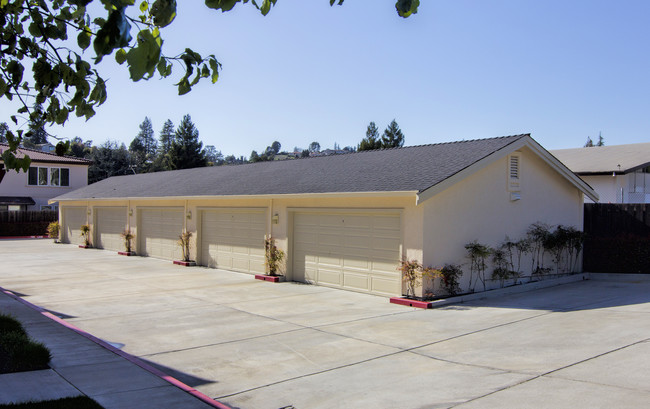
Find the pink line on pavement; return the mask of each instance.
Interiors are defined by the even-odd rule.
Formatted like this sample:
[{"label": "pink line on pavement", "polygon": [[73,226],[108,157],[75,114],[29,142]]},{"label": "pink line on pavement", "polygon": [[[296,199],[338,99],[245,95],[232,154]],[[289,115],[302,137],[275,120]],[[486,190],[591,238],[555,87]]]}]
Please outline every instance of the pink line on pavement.
[{"label": "pink line on pavement", "polygon": [[0,287],[1,292],[29,307],[37,311],[46,317],[90,340],[116,354],[147,371],[201,400],[205,403],[213,407],[220,409],[231,409],[230,407],[210,397],[187,385],[173,377],[168,375],[156,368],[144,362],[138,358],[119,349],[66,321],[47,311],[43,308],[31,303],[16,295],[10,291]]}]

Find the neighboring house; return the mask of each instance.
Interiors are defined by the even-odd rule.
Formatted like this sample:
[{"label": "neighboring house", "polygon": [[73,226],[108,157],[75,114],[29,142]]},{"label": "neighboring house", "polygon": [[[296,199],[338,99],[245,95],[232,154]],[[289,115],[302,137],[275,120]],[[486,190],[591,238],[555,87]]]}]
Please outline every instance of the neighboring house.
[{"label": "neighboring house", "polygon": [[[650,203],[650,143],[603,146],[556,150],[550,151],[553,155],[584,180],[599,194],[600,202],[609,203]],[[587,202],[592,202],[589,198],[585,198]]]},{"label": "neighboring house", "polygon": [[522,237],[531,223],[539,221],[583,228],[583,195],[598,199],[591,188],[526,134],[506,137],[380,150],[321,157],[113,177],[58,197],[63,238],[65,242],[80,243],[80,225],[90,223],[94,247],[123,251],[122,231],[129,228],[135,235],[136,250],[139,255],[170,259],[181,258],[178,236],[185,230],[193,233],[191,255],[201,265],[249,273],[264,273],[264,237],[271,234],[286,254],[287,279],[380,295],[401,295],[402,283],[398,267],[402,258],[416,259],[427,265],[441,266],[445,263],[466,263],[464,245],[474,239],[496,247],[507,235],[513,238]]},{"label": "neighboring house", "polygon": [[[56,203],[50,203],[51,199],[55,197],[88,185],[88,167],[92,161],[70,157],[63,157],[39,151],[19,147],[17,157],[30,156],[31,164],[28,172],[4,171],[4,164],[0,158],[0,200],[0,211],[5,210],[11,211],[57,209]],[[5,144],[0,144],[0,153],[10,148]]]}]

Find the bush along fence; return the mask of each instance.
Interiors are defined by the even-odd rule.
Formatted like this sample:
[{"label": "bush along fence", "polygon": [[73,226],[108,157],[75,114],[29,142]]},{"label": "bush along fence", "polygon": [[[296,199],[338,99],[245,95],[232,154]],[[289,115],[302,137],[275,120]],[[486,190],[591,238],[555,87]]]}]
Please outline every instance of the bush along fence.
[{"label": "bush along fence", "polygon": [[555,227],[538,222],[529,226],[524,237],[514,241],[506,236],[504,241],[494,248],[475,240],[465,245],[466,255],[466,262],[462,264],[447,264],[437,270],[436,279],[429,282],[429,288],[433,283],[433,288],[423,289],[424,299],[431,299],[454,295],[483,291],[575,273],[580,271],[585,234],[575,227],[559,225]]},{"label": "bush along fence", "polygon": [[650,274],[650,204],[611,204],[591,203],[585,204],[584,219],[584,225],[586,236],[584,248],[584,271],[596,273],[639,273]]},{"label": "bush along fence", "polygon": [[47,235],[47,228],[50,223],[54,221],[58,221],[58,211],[44,210],[46,211],[22,211],[18,212],[12,211],[0,211],[0,236],[24,236]]}]

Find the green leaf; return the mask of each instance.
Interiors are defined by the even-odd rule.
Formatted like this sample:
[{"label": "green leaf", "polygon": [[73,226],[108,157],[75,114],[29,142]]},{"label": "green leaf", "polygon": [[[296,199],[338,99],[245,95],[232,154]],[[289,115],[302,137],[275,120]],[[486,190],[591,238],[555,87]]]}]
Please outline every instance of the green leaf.
[{"label": "green leaf", "polygon": [[176,15],[176,6],[177,8],[176,0],[156,0],[152,6],[150,12],[153,17],[154,24],[159,27],[165,27],[171,23],[175,19]]},{"label": "green leaf", "polygon": [[146,29],[138,32],[138,45],[127,52],[127,61],[132,80],[137,81],[143,78],[147,73],[149,78],[153,75],[156,67],[160,60],[162,40],[159,36],[154,36],[151,31]]},{"label": "green leaf", "polygon": [[420,0],[398,0],[395,5],[397,11],[400,16],[406,18],[412,14],[416,14],[418,7],[420,4]]},{"label": "green leaf", "polygon": [[86,27],[84,27],[84,29],[78,34],[77,38],[77,42],[79,46],[80,47],[84,50],[88,48],[90,45],[91,38],[91,34],[90,30]]},{"label": "green leaf", "polygon": [[131,26],[124,13],[124,9],[118,9],[111,12],[109,18],[97,33],[93,45],[97,56],[95,60],[96,63],[100,62],[103,56],[111,54],[114,49],[128,46],[132,39],[130,32]]},{"label": "green leaf", "polygon": [[125,50],[122,48],[116,52],[115,57],[116,62],[121,65],[125,62],[127,58],[127,54]]},{"label": "green leaf", "polygon": [[221,64],[218,62],[214,56],[210,56],[209,63],[212,70],[212,75],[211,79],[213,84],[216,83],[219,77],[219,69],[221,68]]},{"label": "green leaf", "polygon": [[142,1],[139,7],[140,11],[143,13],[148,9],[149,5],[147,1],[145,0],[146,1]]},{"label": "green leaf", "polygon": [[[222,12],[226,12],[231,10],[240,0],[205,0],[206,7],[218,10],[222,10]],[[247,3],[247,0],[243,1]]]},{"label": "green leaf", "polygon": [[178,85],[178,89],[179,95],[183,95],[186,94],[191,91],[191,87],[186,76],[176,85]]}]

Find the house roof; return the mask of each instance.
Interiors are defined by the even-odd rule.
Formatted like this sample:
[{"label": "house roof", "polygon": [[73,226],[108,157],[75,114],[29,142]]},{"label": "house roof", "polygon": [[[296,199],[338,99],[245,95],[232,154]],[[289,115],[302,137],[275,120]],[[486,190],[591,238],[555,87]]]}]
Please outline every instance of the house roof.
[{"label": "house roof", "polygon": [[35,205],[35,201],[30,197],[20,196],[0,196],[0,205]]},{"label": "house roof", "polygon": [[[501,157],[526,144],[536,144],[528,134],[504,137],[377,150],[285,161],[263,162],[249,164],[189,169],[183,170],[112,177],[52,199],[57,201],[99,199],[183,197],[277,195],[304,194],[406,192],[419,195],[496,154]],[[584,189],[591,190],[583,181]],[[567,173],[576,176],[566,169]]]},{"label": "house roof", "polygon": [[650,166],[650,143],[640,143],[636,144],[631,144],[569,149],[555,150],[549,151],[574,172],[580,175],[595,174],[628,173],[643,167]]},{"label": "house roof", "polygon": [[[16,158],[23,158],[26,154],[30,158],[32,162],[39,163],[50,163],[69,164],[90,165],[92,161],[85,159],[67,156],[59,156],[55,154],[40,151],[21,147],[17,149]],[[0,143],[0,153],[1,153],[9,149],[9,145]]]}]

